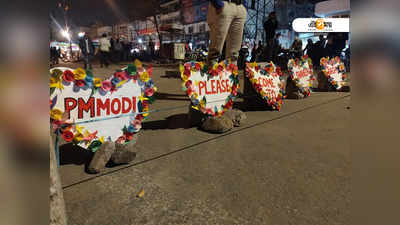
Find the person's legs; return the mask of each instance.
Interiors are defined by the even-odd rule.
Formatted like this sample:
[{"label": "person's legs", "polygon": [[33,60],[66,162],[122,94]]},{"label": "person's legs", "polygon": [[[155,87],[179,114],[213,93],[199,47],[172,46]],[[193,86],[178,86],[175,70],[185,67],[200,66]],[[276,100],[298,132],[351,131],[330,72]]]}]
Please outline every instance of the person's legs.
[{"label": "person's legs", "polygon": [[215,7],[210,3],[208,10],[207,19],[210,29],[210,41],[209,52],[207,60],[207,64],[211,66],[218,62],[218,58],[220,57],[222,50],[227,34],[230,25],[232,20],[231,5],[233,3],[224,2],[224,7],[221,13],[217,14]]},{"label": "person's legs", "polygon": [[83,55],[83,57],[84,69],[87,69],[87,61],[88,55]]},{"label": "person's legs", "polygon": [[229,27],[228,34],[229,34],[226,41],[226,59],[230,59],[232,62],[236,64],[239,55],[239,51],[241,47],[244,26],[246,19],[247,13],[245,8],[243,5],[239,5],[233,4],[232,7],[232,13],[234,13],[234,16],[232,21]]},{"label": "person's legs", "polygon": [[92,59],[92,55],[88,55],[87,58],[87,62],[90,70],[92,70],[92,61],[91,63]]},{"label": "person's legs", "polygon": [[105,64],[105,52],[101,51],[100,51],[100,67],[103,67]]}]

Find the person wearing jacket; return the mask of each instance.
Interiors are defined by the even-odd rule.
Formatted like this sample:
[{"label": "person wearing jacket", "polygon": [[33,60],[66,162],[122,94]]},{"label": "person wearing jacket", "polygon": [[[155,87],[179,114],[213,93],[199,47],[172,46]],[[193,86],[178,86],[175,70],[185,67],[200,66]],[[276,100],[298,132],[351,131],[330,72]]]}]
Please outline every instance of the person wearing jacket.
[{"label": "person wearing jacket", "polygon": [[246,0],[228,0],[224,1],[220,0],[210,0],[207,16],[207,21],[210,28],[210,41],[209,52],[207,60],[208,65],[211,66],[218,62],[221,55],[225,40],[226,43],[225,59],[230,59],[233,63],[237,63],[239,53],[242,43],[243,30],[247,15],[247,11],[244,5]]},{"label": "person wearing jacket", "polygon": [[109,56],[110,52],[111,44],[109,39],[107,39],[107,35],[105,34],[103,34],[101,39],[99,40],[100,50],[100,67],[103,67],[103,65],[107,68],[109,64],[108,59],[109,61]]},{"label": "person wearing jacket", "polygon": [[274,39],[275,37],[275,33],[278,26],[278,22],[276,19],[276,14],[275,12],[271,12],[268,17],[268,20],[265,21],[264,24],[263,24],[266,35],[266,42],[267,46],[271,47],[273,44]]},{"label": "person wearing jacket", "polygon": [[86,70],[88,66],[90,70],[92,69],[92,65],[91,61],[94,55],[94,46],[91,39],[90,38],[86,33],[79,41],[79,46],[81,50],[83,58],[84,66],[84,67]]}]

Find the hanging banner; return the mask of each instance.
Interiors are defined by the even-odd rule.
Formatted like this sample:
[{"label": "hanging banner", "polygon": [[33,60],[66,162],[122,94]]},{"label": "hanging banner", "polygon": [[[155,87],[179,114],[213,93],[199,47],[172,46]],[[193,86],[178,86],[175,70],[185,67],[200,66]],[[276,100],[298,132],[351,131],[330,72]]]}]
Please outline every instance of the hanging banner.
[{"label": "hanging banner", "polygon": [[300,60],[298,58],[294,59],[290,59],[288,63],[288,68],[291,78],[296,85],[299,89],[300,92],[305,96],[310,96],[312,83],[315,78],[313,74],[313,68],[311,59],[306,55],[303,55]]},{"label": "hanging banner", "polygon": [[216,64],[211,68],[201,62],[189,62],[180,66],[181,77],[183,81],[182,85],[183,89],[187,94],[191,100],[193,106],[192,107],[208,115],[213,116],[221,115],[227,110],[232,108],[234,99],[237,93],[239,87],[238,70],[237,66],[226,61],[221,62]]},{"label": "hanging banner", "polygon": [[338,56],[334,58],[328,58],[330,57],[322,58],[320,60],[320,64],[323,68],[323,70],[322,70],[324,74],[328,79],[328,80],[332,85],[337,90],[341,89],[346,83],[345,80],[347,77],[344,64],[345,63],[341,62],[340,58]]},{"label": "hanging banner", "polygon": [[281,71],[280,67],[274,65],[272,62],[268,63],[262,63],[261,62],[259,66],[256,62],[253,63],[247,63],[246,67],[247,75],[254,88],[261,97],[266,100],[266,103],[274,109],[280,110],[282,103],[283,105],[284,82]]},{"label": "hanging banner", "polygon": [[50,114],[51,124],[53,129],[59,129],[62,138],[68,142],[72,142],[90,150],[95,151],[105,141],[116,141],[120,143],[126,143],[133,139],[133,137],[141,128],[141,122],[148,116],[149,108],[149,104],[154,101],[154,93],[157,90],[151,78],[152,72],[152,68],[145,69],[139,61],[135,61],[135,65],[129,65],[125,68],[114,73],[113,77],[103,80],[93,76],[91,72],[80,68],[74,70],[67,68],[55,68],[50,70],[51,77],[50,78]]}]

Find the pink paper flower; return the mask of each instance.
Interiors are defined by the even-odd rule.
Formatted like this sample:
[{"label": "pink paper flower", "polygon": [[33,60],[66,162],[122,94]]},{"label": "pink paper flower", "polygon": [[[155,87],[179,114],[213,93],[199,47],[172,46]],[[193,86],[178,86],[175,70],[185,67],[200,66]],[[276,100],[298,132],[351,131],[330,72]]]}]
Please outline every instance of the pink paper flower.
[{"label": "pink paper flower", "polygon": [[107,80],[106,80],[102,82],[102,86],[101,87],[104,91],[108,91],[111,90],[112,85],[111,81]]},{"label": "pink paper flower", "polygon": [[152,88],[147,88],[145,91],[145,95],[149,97],[153,96],[154,92],[154,89]]}]

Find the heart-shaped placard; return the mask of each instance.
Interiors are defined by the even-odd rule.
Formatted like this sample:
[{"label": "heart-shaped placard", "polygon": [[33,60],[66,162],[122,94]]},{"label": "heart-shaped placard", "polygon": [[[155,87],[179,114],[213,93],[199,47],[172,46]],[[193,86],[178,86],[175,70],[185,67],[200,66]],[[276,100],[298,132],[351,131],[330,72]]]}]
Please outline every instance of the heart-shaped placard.
[{"label": "heart-shaped placard", "polygon": [[328,79],[328,80],[332,85],[337,90],[341,88],[346,84],[345,80],[347,77],[344,64],[337,55],[335,58],[331,58],[331,60],[329,57],[323,58],[320,59],[320,64],[323,68],[323,70],[322,70],[324,74]]},{"label": "heart-shaped placard", "polygon": [[280,67],[276,66],[271,62],[269,63],[262,63],[261,62],[259,66],[256,62],[253,63],[247,63],[246,68],[247,72],[247,76],[252,84],[257,93],[262,96],[263,99],[265,99],[268,105],[275,109],[280,110],[282,103],[283,105],[284,86],[284,82],[281,71]]},{"label": "heart-shaped placard", "polygon": [[311,93],[310,87],[312,86],[312,81],[316,79],[315,78],[313,74],[313,68],[311,59],[306,55],[303,55],[300,60],[298,58],[294,59],[290,59],[288,63],[288,69],[291,77],[294,82],[299,89],[302,94],[308,97]]},{"label": "heart-shaped placard", "polygon": [[214,64],[212,68],[208,68],[208,66],[201,62],[188,62],[180,66],[181,77],[183,81],[182,86],[191,100],[193,106],[191,106],[207,115],[213,116],[222,115],[227,110],[232,108],[234,99],[237,95],[237,91],[239,87],[238,70],[237,66],[227,61],[223,61],[219,63]]},{"label": "heart-shaped placard", "polygon": [[66,68],[54,68],[50,70],[51,77],[50,78],[50,115],[52,128],[58,132],[65,141],[72,142],[95,152],[105,140],[110,141],[116,141],[120,143],[126,143],[132,140],[134,135],[141,129],[141,122],[148,116],[149,108],[149,104],[154,101],[154,93],[157,90],[151,78],[152,72],[152,68],[145,69],[139,61],[135,61],[135,65],[131,64],[125,68],[114,73],[112,77],[102,80],[93,76],[91,72],[80,68],[73,70]]}]

